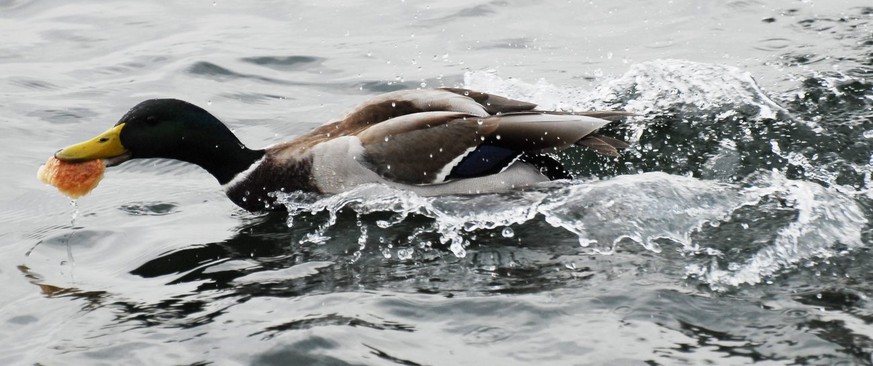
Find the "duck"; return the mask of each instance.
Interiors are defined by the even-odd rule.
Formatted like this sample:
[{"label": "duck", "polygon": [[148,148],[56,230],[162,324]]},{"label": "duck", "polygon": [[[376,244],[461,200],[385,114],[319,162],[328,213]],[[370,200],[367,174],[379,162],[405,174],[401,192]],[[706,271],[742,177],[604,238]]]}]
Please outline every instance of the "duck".
[{"label": "duck", "polygon": [[611,122],[634,114],[623,111],[564,112],[537,110],[536,104],[463,88],[441,88],[392,91],[369,99],[339,120],[327,123],[289,141],[257,149],[247,148],[224,123],[201,107],[178,99],[149,99],[134,106],[111,128],[89,140],[60,149],[53,155],[61,161],[78,162],[102,159],[108,168],[133,159],[161,158],[178,160],[199,166],[215,177],[232,202],[250,212],[284,209],[277,201],[277,192],[301,191],[327,195],[341,193],[365,184],[382,184],[427,196],[493,193],[515,190],[558,179],[572,179],[571,175],[553,154],[572,147],[583,147],[607,156],[619,156],[619,150],[630,146],[624,141],[603,135],[598,131]]}]

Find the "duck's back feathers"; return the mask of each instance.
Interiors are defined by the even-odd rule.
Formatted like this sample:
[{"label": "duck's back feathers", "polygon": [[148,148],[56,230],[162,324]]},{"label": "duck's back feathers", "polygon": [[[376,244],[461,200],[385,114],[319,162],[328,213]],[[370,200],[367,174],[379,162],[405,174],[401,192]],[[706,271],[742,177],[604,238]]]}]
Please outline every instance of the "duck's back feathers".
[{"label": "duck's back feathers", "polygon": [[388,120],[392,118],[424,112],[455,112],[484,117],[489,114],[482,105],[469,98],[462,95],[438,89],[431,90],[403,90],[387,93],[368,100],[346,115],[341,122],[341,129],[350,131],[359,130]]}]

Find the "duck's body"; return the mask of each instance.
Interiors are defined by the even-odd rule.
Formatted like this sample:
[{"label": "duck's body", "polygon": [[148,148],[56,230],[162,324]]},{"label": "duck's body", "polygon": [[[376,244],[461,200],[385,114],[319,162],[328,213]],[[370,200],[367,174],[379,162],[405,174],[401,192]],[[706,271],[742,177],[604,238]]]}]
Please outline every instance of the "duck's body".
[{"label": "duck's body", "polygon": [[531,185],[548,180],[570,177],[558,162],[544,155],[576,145],[585,146],[607,155],[617,155],[617,149],[627,146],[624,142],[595,134],[596,130],[615,118],[625,116],[627,112],[595,112],[576,114],[535,111],[533,104],[463,89],[397,91],[379,96],[358,107],[342,120],[324,125],[291,141],[256,150],[245,147],[220,121],[199,107],[174,99],[148,100],[131,109],[115,127],[92,140],[63,149],[55,155],[62,160],[106,159],[111,166],[133,158],[168,158],[182,160],[201,166],[217,178],[231,200],[251,212],[274,208],[274,191],[304,191],[328,194],[340,193],[361,184],[381,183],[427,195],[499,192]]}]

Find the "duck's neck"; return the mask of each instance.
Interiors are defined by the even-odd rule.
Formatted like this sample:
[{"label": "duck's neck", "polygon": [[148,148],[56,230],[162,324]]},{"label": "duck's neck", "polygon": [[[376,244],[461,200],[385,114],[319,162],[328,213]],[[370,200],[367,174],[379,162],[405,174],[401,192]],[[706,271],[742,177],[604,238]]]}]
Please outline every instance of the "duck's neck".
[{"label": "duck's neck", "polygon": [[226,126],[215,120],[215,122],[190,131],[182,136],[181,144],[168,157],[195,164],[206,170],[216,178],[221,185],[225,185],[235,177],[249,168],[264,156],[264,150],[255,150],[247,148]]},{"label": "duck's neck", "polygon": [[250,168],[264,156],[264,150],[254,150],[244,147],[238,148],[231,147],[227,150],[219,148],[214,151],[213,155],[192,163],[199,165],[215,177],[222,186],[227,184],[236,177]]}]

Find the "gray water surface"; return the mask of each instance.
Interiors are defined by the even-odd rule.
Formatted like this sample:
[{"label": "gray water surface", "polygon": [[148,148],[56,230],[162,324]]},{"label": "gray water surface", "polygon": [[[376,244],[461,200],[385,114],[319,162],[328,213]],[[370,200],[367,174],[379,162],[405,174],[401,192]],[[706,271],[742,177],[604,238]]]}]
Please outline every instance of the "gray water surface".
[{"label": "gray water surface", "polygon": [[[0,364],[259,365],[481,365],[485,364],[600,365],[873,365],[873,260],[870,256],[873,197],[873,7],[866,1],[501,1],[316,1],[237,3],[220,1],[187,3],[0,1],[0,140],[4,188],[0,203]],[[640,115],[608,129],[634,145],[616,159],[576,150],[560,157],[578,178],[502,195],[426,198],[380,186],[365,186],[337,196],[283,195],[289,214],[253,215],[233,206],[210,175],[196,167],[168,160],[131,161],[108,170],[99,188],[74,204],[35,178],[36,169],[57,149],[105,130],[139,100],[172,96],[200,105],[222,119],[251,148],[281,142],[341,116],[370,96],[395,89],[461,86],[538,103],[543,108],[567,110],[624,109]]]}]

